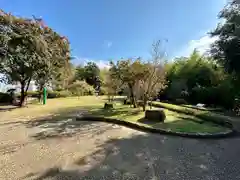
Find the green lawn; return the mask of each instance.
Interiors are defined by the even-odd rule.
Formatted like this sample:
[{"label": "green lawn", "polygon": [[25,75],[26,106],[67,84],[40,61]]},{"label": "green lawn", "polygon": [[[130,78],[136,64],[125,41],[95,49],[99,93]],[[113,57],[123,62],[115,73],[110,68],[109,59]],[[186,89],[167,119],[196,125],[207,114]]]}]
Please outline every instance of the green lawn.
[{"label": "green lawn", "polygon": [[25,119],[35,119],[43,117],[55,115],[59,115],[66,116],[68,113],[77,111],[79,110],[92,108],[97,107],[101,107],[103,103],[104,104],[106,97],[87,96],[83,96],[79,98],[78,97],[60,98],[52,99],[48,99],[46,105],[38,104],[30,104],[25,107],[21,108],[17,108],[12,110],[7,111],[8,106],[0,106],[0,109],[7,109],[3,111],[0,111],[0,120],[5,120],[20,119],[18,118]]},{"label": "green lawn", "polygon": [[[112,118],[130,122],[138,124],[144,126],[152,128],[158,128],[170,130],[180,132],[189,132],[193,133],[198,132],[202,133],[205,132],[220,132],[225,131],[228,129],[227,128],[214,124],[210,122],[207,122],[196,117],[195,116],[179,113],[165,109],[166,118],[164,123],[159,122],[151,122],[144,119],[144,113],[141,108],[131,108],[127,105],[123,105],[119,103],[116,103],[113,110],[106,110],[101,107],[102,108],[94,108],[90,110],[90,113],[95,116],[100,116],[108,118]],[[156,109],[158,108],[153,108]]]},{"label": "green lawn", "polygon": [[50,116],[53,116],[57,119],[65,118],[75,112],[81,111],[83,109],[94,115],[99,116],[127,121],[149,127],[156,128],[160,128],[169,129],[173,131],[184,132],[219,132],[227,130],[227,129],[221,126],[216,125],[212,123],[204,121],[198,118],[193,115],[187,115],[182,113],[178,113],[170,110],[165,109],[166,119],[164,123],[149,122],[144,119],[144,113],[141,108],[130,108],[129,105],[122,105],[118,100],[115,105],[113,110],[104,110],[103,107],[105,102],[107,102],[107,97],[85,96],[79,98],[75,97],[67,98],[52,99],[48,99],[47,103],[46,105],[36,104],[31,104],[26,107],[13,109],[9,111],[0,111],[0,120],[15,121],[19,119],[24,120],[32,120]]}]

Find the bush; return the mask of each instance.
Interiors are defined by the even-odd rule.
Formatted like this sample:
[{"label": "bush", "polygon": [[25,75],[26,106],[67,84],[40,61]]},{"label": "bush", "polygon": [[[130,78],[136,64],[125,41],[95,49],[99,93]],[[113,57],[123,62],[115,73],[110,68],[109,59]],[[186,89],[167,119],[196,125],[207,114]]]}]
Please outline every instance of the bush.
[{"label": "bush", "polygon": [[57,98],[63,98],[72,96],[72,93],[68,91],[60,91],[58,92],[57,93]]},{"label": "bush", "polygon": [[47,98],[51,99],[52,98],[62,98],[69,97],[73,94],[71,92],[67,91],[48,91],[47,94]]},{"label": "bush", "polygon": [[192,108],[183,107],[176,105],[165,103],[158,102],[154,102],[153,101],[152,106],[164,108],[180,113],[191,115],[192,115],[201,119],[206,120],[204,121],[209,121],[220,125],[224,125],[224,126],[232,128],[232,125],[230,120],[228,120],[228,117],[217,114],[216,113],[208,112],[201,110],[192,109]]},{"label": "bush", "polygon": [[52,98],[57,98],[57,92],[50,91],[48,92],[47,93],[47,98],[51,99]]},{"label": "bush", "polygon": [[95,93],[95,89],[84,81],[77,81],[72,84],[68,86],[69,91],[73,94],[72,95],[78,96],[89,95],[93,95]]},{"label": "bush", "polygon": [[101,86],[99,93],[99,95],[107,95],[107,91],[106,88],[102,88]]},{"label": "bush", "polygon": [[4,93],[0,92],[0,103],[12,103],[13,99],[13,98],[10,94],[6,93]]},{"label": "bush", "polygon": [[175,104],[179,105],[183,104],[187,104],[186,100],[184,99],[176,99],[175,102]]},{"label": "bush", "polygon": [[162,110],[147,110],[145,113],[145,119],[152,121],[156,121],[165,122],[163,121],[167,118],[166,117],[164,110],[160,109]]}]

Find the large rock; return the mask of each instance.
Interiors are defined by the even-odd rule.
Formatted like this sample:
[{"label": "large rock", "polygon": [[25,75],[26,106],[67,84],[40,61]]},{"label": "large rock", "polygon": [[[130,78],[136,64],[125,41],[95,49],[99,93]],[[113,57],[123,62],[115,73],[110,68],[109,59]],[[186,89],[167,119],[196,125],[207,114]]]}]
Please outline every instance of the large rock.
[{"label": "large rock", "polygon": [[131,105],[131,101],[128,99],[124,99],[124,103],[123,101],[124,105]]},{"label": "large rock", "polygon": [[165,113],[163,109],[158,109],[160,110],[147,110],[145,113],[145,119],[152,121],[165,122],[163,121],[167,118],[166,117]]},{"label": "large rock", "polygon": [[113,104],[111,103],[105,103],[104,105],[104,109],[112,109],[113,108]]}]

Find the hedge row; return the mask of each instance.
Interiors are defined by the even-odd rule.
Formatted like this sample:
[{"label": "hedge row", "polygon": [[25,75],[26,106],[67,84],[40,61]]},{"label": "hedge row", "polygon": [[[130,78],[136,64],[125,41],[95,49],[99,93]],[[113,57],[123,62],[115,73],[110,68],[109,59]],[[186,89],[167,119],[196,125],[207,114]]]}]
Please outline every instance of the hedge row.
[{"label": "hedge row", "polygon": [[13,99],[12,98],[10,95],[11,94],[5,93],[0,92],[0,103],[11,103]]},{"label": "hedge row", "polygon": [[[69,91],[47,91],[47,98],[51,99],[52,98],[61,98],[75,96],[77,95]],[[0,103],[11,103],[13,99],[9,93],[4,93],[0,92]],[[28,91],[27,93],[27,97],[38,98],[39,96],[39,92],[37,91]],[[92,95],[92,92],[86,92],[82,95]],[[15,96],[16,98],[20,98],[20,93],[16,93]]]},{"label": "hedge row", "polygon": [[[47,98],[51,99],[52,98],[62,98],[67,97],[76,96],[76,95],[69,91],[47,91]],[[28,91],[27,94],[28,97],[38,98],[39,96],[39,92],[35,91]],[[90,93],[86,93],[83,95],[93,95]],[[20,93],[18,93],[17,96],[20,97]]]},{"label": "hedge row", "polygon": [[218,114],[212,112],[208,112],[206,111],[189,108],[171,104],[159,102],[152,102],[152,106],[164,108],[180,113],[182,113],[195,116],[206,121],[208,121],[221,125],[231,128],[233,128],[233,126],[229,117]]}]

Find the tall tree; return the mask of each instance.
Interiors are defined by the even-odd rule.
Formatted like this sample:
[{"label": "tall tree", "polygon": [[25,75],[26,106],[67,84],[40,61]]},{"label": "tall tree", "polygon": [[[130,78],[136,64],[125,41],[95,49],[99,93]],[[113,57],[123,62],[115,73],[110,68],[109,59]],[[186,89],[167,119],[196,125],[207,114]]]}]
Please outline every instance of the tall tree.
[{"label": "tall tree", "polygon": [[239,3],[235,0],[233,1],[228,3],[223,10],[219,13],[219,18],[225,20],[223,23],[218,24],[217,28],[210,34],[213,36],[219,37],[218,38],[212,46],[211,52],[214,58],[222,64],[223,64],[225,68],[228,72],[236,74],[237,77],[240,78],[240,60],[239,62],[240,56],[240,7]]},{"label": "tall tree", "polygon": [[111,78],[116,79],[118,79],[121,83],[122,84],[126,84],[128,87],[130,93],[130,97],[131,103],[134,107],[135,108],[137,107],[136,103],[135,94],[135,90],[136,84],[142,77],[144,75],[143,66],[142,66],[140,58],[139,58],[134,61],[130,60],[132,59],[125,60],[121,60],[116,63],[116,64],[113,62],[110,63],[111,67],[109,71],[111,72]]},{"label": "tall tree", "polygon": [[9,82],[19,82],[21,86],[21,93],[20,106],[22,106],[31,80],[38,77],[39,79],[44,78],[54,72],[53,67],[57,67],[61,64],[67,64],[69,59],[69,42],[64,38],[60,36],[49,28],[44,26],[43,27],[43,23],[34,19],[28,19],[14,16],[1,11],[0,14],[0,65],[0,73],[4,73],[5,79]]},{"label": "tall tree", "polygon": [[98,86],[98,83],[100,70],[96,63],[92,62],[88,62],[87,65],[84,66],[84,75],[85,79],[88,84],[93,86],[94,88]]},{"label": "tall tree", "polygon": [[158,92],[165,88],[166,85],[165,80],[166,79],[164,67],[165,59],[165,53],[161,47],[161,41],[159,40],[152,44],[152,56],[151,60],[147,63],[144,64],[141,71],[143,72],[142,76],[139,81],[140,81],[139,85],[141,95],[142,93],[143,103],[143,111],[145,111],[146,107],[147,101],[151,99],[158,94]]},{"label": "tall tree", "polygon": [[84,69],[85,68],[81,65],[79,65],[76,67],[75,76],[75,80],[81,81],[85,80]]}]

